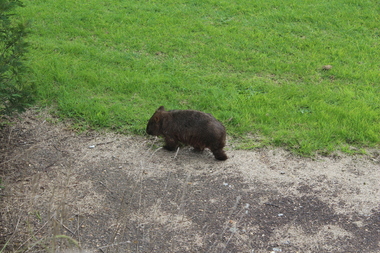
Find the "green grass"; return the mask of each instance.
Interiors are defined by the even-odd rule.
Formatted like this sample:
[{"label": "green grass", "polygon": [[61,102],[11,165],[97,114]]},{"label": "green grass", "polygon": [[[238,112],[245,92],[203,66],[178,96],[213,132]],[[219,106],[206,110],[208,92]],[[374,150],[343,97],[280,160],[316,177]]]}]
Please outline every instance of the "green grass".
[{"label": "green grass", "polygon": [[[365,147],[378,147],[380,142],[380,89],[379,40],[380,7],[375,0],[323,0],[291,1],[269,0],[248,1],[150,0],[109,1],[37,0],[24,0],[26,7],[19,11],[25,19],[32,21],[32,34],[29,38],[31,45],[28,64],[34,69],[34,79],[38,86],[38,99],[42,105],[55,105],[60,115],[76,119],[79,125],[92,128],[103,127],[115,129],[122,132],[144,133],[146,123],[156,108],[163,104],[167,109],[196,109],[211,113],[225,124],[230,135],[239,138],[252,134],[260,137],[260,143],[250,140],[241,147],[252,147],[269,144],[287,147],[300,154],[309,155],[317,151],[330,152],[337,149],[349,150],[348,146]],[[333,68],[327,71],[322,70],[322,65],[331,64]]]}]

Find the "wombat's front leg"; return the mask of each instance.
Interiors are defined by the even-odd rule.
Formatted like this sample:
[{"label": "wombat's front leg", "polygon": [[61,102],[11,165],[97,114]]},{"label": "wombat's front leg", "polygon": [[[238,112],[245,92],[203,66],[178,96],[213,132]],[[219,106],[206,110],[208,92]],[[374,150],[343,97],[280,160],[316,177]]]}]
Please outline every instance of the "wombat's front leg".
[{"label": "wombat's front leg", "polygon": [[166,136],[165,139],[165,144],[164,148],[170,151],[174,151],[178,146],[178,141],[177,141],[174,139],[170,137]]}]

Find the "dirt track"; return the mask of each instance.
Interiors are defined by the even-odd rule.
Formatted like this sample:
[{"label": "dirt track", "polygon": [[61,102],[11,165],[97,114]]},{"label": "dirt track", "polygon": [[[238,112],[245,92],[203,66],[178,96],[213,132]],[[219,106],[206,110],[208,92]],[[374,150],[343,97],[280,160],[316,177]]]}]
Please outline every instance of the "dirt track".
[{"label": "dirt track", "polygon": [[161,143],[148,138],[107,133],[91,133],[77,134],[67,129],[47,114],[29,111],[11,127],[4,129],[1,141],[0,172],[5,188],[0,191],[1,197],[0,252],[5,242],[8,242],[4,252],[58,252],[66,248],[77,248],[76,241],[89,252],[311,252],[380,252],[380,156],[378,150],[365,157],[338,155],[313,159],[296,157],[280,149],[251,151],[234,150],[230,144],[227,148],[228,160],[224,162],[216,161],[210,152],[196,153],[186,147],[181,149],[175,159],[174,153],[159,149]]}]

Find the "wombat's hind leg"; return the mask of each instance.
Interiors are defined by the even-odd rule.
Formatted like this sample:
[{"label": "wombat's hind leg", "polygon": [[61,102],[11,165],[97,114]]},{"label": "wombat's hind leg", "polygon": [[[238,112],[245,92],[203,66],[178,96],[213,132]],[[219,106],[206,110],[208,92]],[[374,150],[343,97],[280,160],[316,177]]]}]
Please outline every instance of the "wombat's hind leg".
[{"label": "wombat's hind leg", "polygon": [[217,160],[221,160],[223,161],[227,159],[228,158],[223,149],[219,149],[217,150],[212,150],[212,152]]}]

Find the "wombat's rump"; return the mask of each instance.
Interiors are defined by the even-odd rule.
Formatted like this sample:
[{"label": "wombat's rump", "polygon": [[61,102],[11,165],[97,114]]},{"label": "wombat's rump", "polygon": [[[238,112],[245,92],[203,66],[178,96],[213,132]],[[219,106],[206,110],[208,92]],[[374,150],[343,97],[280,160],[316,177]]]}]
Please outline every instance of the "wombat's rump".
[{"label": "wombat's rump", "polygon": [[169,150],[174,150],[178,147],[180,143],[193,146],[196,150],[203,151],[205,147],[210,149],[217,160],[225,160],[228,158],[223,149],[225,145],[226,137],[225,127],[210,114],[193,110],[176,110],[166,111],[162,105],[156,111],[150,119],[147,126],[146,132],[150,135],[159,136],[163,136],[165,140],[165,148]]}]

